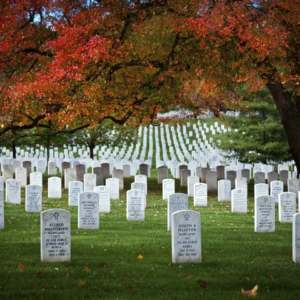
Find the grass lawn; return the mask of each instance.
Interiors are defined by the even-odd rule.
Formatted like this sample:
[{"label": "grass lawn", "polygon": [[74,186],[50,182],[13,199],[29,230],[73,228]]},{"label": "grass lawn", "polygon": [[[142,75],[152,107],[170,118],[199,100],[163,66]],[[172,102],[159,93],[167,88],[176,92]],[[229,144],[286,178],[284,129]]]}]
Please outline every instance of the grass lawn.
[{"label": "grass lawn", "polygon": [[[292,225],[278,223],[278,212],[276,207],[276,233],[254,233],[253,182],[249,186],[248,214],[231,214],[230,202],[218,202],[215,194],[209,194],[208,207],[194,208],[192,198],[189,199],[189,208],[201,212],[202,242],[203,263],[173,264],[171,254],[171,234],[167,229],[167,202],[162,200],[161,186],[152,178],[148,180],[148,192],[145,222],[130,222],[126,220],[126,193],[133,179],[125,179],[125,191],[121,192],[119,200],[112,201],[110,214],[100,215],[100,230],[77,229],[77,207],[68,207],[67,191],[63,189],[63,198],[58,200],[49,200],[44,187],[43,210],[54,208],[63,208],[71,211],[71,246],[72,258],[70,263],[42,263],[40,259],[40,214],[25,212],[24,192],[21,205],[5,204],[5,229],[0,231],[0,299],[219,299],[248,299],[248,296],[242,294],[241,289],[250,290],[258,284],[257,299],[300,299],[300,265],[292,263]],[[176,192],[186,192],[186,188],[180,188],[176,181]]]}]

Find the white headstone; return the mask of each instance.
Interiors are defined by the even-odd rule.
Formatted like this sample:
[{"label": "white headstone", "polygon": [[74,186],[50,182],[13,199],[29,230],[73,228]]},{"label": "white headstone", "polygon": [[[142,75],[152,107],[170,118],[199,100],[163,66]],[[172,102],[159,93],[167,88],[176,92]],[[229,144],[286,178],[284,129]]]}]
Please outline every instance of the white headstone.
[{"label": "white headstone", "polygon": [[235,188],[238,189],[244,189],[248,190],[248,182],[246,177],[237,177],[239,178],[235,178]]},{"label": "white headstone", "polygon": [[268,184],[264,183],[259,183],[254,185],[254,199],[255,199],[261,196],[268,196],[269,194],[269,188]]},{"label": "white headstone", "polygon": [[99,213],[110,213],[110,206],[111,208],[110,201],[110,195],[109,188],[106,186],[102,185],[100,186],[96,186],[93,191],[99,194]]},{"label": "white headstone", "polygon": [[284,223],[292,223],[293,218],[293,214],[297,213],[296,208],[296,194],[291,192],[284,192],[280,194],[279,195],[278,209],[279,215],[279,222]]},{"label": "white headstone", "polygon": [[111,200],[115,200],[119,199],[119,179],[115,178],[108,178],[105,180],[106,184],[106,185],[109,189],[110,194],[110,198]]},{"label": "white headstone", "polygon": [[172,213],[176,212],[180,210],[187,210],[188,208],[188,196],[187,194],[179,193],[175,193],[169,196],[168,205],[168,210],[167,217],[168,215],[167,224],[167,229],[170,230],[171,230],[171,224],[172,220],[171,219]]},{"label": "white headstone", "polygon": [[162,194],[163,200],[168,200],[169,195],[175,193],[175,180],[173,179],[165,179],[163,180],[162,181]]},{"label": "white headstone", "polygon": [[223,179],[218,181],[218,201],[231,201],[231,181],[229,180]]},{"label": "white headstone", "polygon": [[145,195],[147,195],[147,176],[143,175],[135,175],[134,179],[136,179],[133,181],[137,182],[141,182],[145,184],[146,186]]},{"label": "white headstone", "polygon": [[244,189],[234,189],[233,191],[232,189],[231,209],[233,213],[247,213],[247,191]]},{"label": "white headstone", "polygon": [[59,177],[49,177],[48,180],[48,198],[53,198],[57,199],[61,198],[61,178]]},{"label": "white headstone", "polygon": [[297,196],[300,189],[300,180],[297,178],[291,178],[290,180],[289,178],[287,182],[288,186],[288,192],[292,192],[296,194]]},{"label": "white headstone", "polygon": [[297,213],[293,215],[293,219],[292,238],[292,250],[293,262],[298,263],[300,263],[300,213]]},{"label": "white headstone", "polygon": [[93,192],[94,190],[95,185],[96,187],[96,174],[91,173],[88,173],[84,174],[84,191],[87,192]]},{"label": "white headstone", "polygon": [[275,201],[274,197],[265,195],[266,196],[260,196],[255,199],[255,232],[274,232],[275,230]]},{"label": "white headstone", "polygon": [[55,161],[49,161],[48,164],[48,175],[55,175],[57,174],[56,163]]},{"label": "white headstone", "polygon": [[39,185],[27,185],[25,189],[25,210],[28,212],[41,212],[42,210],[42,187]]},{"label": "white headstone", "polygon": [[187,210],[181,210],[183,211],[174,212],[172,215],[172,227],[171,231],[172,239],[172,263],[199,263],[202,261],[201,240],[201,228],[200,213],[195,211]]},{"label": "white headstone", "polygon": [[3,190],[0,190],[0,229],[4,229],[4,203]]},{"label": "white headstone", "polygon": [[130,190],[128,191],[127,192],[127,199],[126,212],[126,216],[128,221],[144,221],[145,219],[145,196],[144,191],[140,190]]},{"label": "white headstone", "polygon": [[43,176],[41,172],[33,172],[31,173],[30,174],[30,185],[38,185],[43,186]]},{"label": "white headstone", "polygon": [[194,206],[202,206],[206,207],[207,205],[207,184],[205,183],[198,183],[194,185]]},{"label": "white headstone", "polygon": [[68,168],[64,170],[64,186],[66,189],[69,188],[69,183],[73,181],[77,181],[76,178],[77,180],[76,169],[74,168]]},{"label": "white headstone", "polygon": [[278,180],[274,181],[271,181],[270,187],[270,191],[271,197],[272,195],[275,199],[275,203],[278,203],[279,198],[278,196],[279,194],[284,192],[284,183],[281,181],[277,181]]},{"label": "white headstone", "polygon": [[98,229],[99,227],[99,194],[95,192],[84,192],[79,194],[78,199],[78,228],[91,229]]},{"label": "white headstone", "polygon": [[72,181],[70,182],[69,183],[68,198],[68,202],[69,206],[78,206],[78,198],[79,194],[83,192],[83,182],[79,181]]},{"label": "white headstone", "polygon": [[138,189],[144,191],[145,196],[146,194],[146,184],[141,182],[133,182],[132,184],[131,182],[131,187],[132,191],[134,189]]},{"label": "white headstone", "polygon": [[188,196],[190,197],[194,197],[194,185],[198,183],[199,183],[199,177],[197,176],[188,176],[187,179],[187,188]]},{"label": "white headstone", "polygon": [[71,237],[70,216],[70,212],[62,209],[52,209],[41,212],[41,262],[65,262],[71,260]]},{"label": "white headstone", "polygon": [[21,187],[26,187],[27,183],[27,168],[21,167],[17,167],[19,168],[16,168],[15,172],[16,180],[20,181]]},{"label": "white headstone", "polygon": [[21,187],[20,182],[15,179],[9,179],[7,180],[6,181],[6,202],[9,203],[20,204],[21,202]]}]

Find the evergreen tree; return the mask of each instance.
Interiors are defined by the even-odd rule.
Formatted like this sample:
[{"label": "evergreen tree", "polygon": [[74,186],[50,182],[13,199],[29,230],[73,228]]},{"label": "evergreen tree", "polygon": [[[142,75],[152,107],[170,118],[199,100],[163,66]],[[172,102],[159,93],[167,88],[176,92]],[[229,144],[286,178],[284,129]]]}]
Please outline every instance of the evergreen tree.
[{"label": "evergreen tree", "polygon": [[240,161],[246,163],[254,163],[258,162],[267,163],[288,161],[292,159],[284,130],[280,120],[279,115],[273,100],[267,90],[263,89],[255,94],[245,98],[242,105],[239,109],[239,115],[234,117],[232,116],[225,117],[231,130],[224,135],[220,136],[221,140],[219,147],[224,150],[228,150],[228,157],[235,157]]}]

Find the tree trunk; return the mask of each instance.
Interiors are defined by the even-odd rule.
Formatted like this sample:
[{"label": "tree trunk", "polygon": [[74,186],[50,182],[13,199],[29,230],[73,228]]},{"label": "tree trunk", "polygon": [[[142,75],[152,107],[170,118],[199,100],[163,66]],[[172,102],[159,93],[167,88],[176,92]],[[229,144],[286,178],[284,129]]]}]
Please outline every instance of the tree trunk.
[{"label": "tree trunk", "polygon": [[300,97],[292,97],[292,95],[284,89],[281,83],[275,82],[268,82],[267,86],[273,98],[278,110],[287,138],[291,153],[295,163],[297,169],[298,177],[300,170]]},{"label": "tree trunk", "polygon": [[16,148],[16,144],[14,140],[12,142],[12,146],[13,158],[16,159],[16,155],[17,151]]},{"label": "tree trunk", "polygon": [[90,158],[93,159],[94,157],[94,153],[93,153],[95,146],[90,144],[89,147],[90,154]]}]

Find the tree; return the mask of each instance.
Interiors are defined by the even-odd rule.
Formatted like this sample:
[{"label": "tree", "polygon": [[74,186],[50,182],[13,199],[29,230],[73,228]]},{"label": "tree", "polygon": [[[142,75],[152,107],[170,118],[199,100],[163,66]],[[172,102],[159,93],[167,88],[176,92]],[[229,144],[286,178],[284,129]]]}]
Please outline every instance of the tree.
[{"label": "tree", "polygon": [[189,18],[192,33],[196,34],[203,50],[202,56],[206,58],[199,68],[203,79],[209,82],[223,87],[227,86],[231,94],[231,104],[239,101],[240,97],[234,93],[235,87],[242,83],[249,83],[249,92],[259,90],[265,85],[269,90],[275,103],[286,134],[291,153],[299,173],[300,169],[300,120],[299,116],[300,110],[300,37],[299,33],[300,25],[298,16],[300,12],[300,1],[279,0],[269,1],[224,1],[203,1],[193,3],[199,8],[198,16]]},{"label": "tree", "polygon": [[90,158],[94,159],[94,150],[97,145],[106,146],[112,146],[110,147],[120,146],[124,144],[130,144],[134,143],[137,139],[137,132],[128,126],[123,126],[114,124],[109,121],[92,128],[87,128],[77,132],[74,136],[74,143],[77,145],[84,145],[89,148],[90,154]]},{"label": "tree", "polygon": [[[240,84],[249,83],[249,92],[260,90],[264,85],[269,89],[278,110],[296,166],[300,171],[300,83],[300,40],[299,29],[300,0],[239,0],[191,0],[139,0],[135,1],[115,0],[80,0],[70,1],[38,0],[3,0],[0,6],[0,62],[1,78],[0,135],[12,130],[19,131],[36,127],[46,126],[55,132],[66,132],[97,125],[107,119],[119,124],[146,124],[155,121],[157,113],[173,106],[187,107],[197,115],[211,107],[217,116],[218,110],[225,105],[234,105],[242,100],[237,91]],[[187,97],[196,87],[202,97],[191,98]]]},{"label": "tree", "polygon": [[231,156],[237,157],[241,162],[248,163],[256,163],[260,162],[265,163],[283,162],[291,160],[291,156],[283,127],[280,121],[279,115],[273,100],[267,90],[263,89],[246,97],[239,109],[239,115],[234,117],[225,117],[225,123],[226,121],[231,129],[232,130],[220,136],[221,140],[220,148],[224,150],[228,150]]}]

